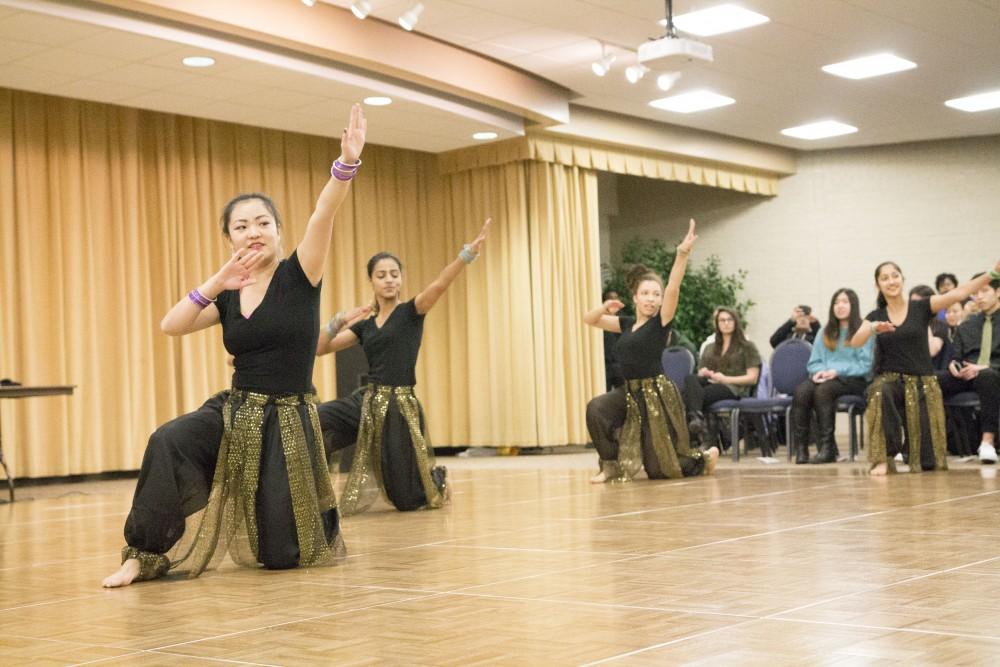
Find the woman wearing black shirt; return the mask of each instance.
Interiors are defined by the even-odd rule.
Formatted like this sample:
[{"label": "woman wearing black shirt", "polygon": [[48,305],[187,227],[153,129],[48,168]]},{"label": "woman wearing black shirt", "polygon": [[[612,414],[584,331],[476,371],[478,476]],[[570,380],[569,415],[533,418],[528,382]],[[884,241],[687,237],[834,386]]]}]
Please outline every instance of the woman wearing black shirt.
[{"label": "woman wearing black shirt", "polygon": [[329,453],[358,442],[342,499],[341,508],[345,516],[368,510],[378,497],[380,489],[395,508],[401,511],[442,507],[446,496],[444,468],[434,466],[433,450],[427,439],[423,410],[413,391],[416,382],[415,369],[422,337],[424,317],[463,269],[477,257],[492,222],[488,218],[480,233],[438,277],[412,300],[401,303],[402,268],[399,259],[388,253],[378,253],[368,261],[367,271],[375,296],[374,307],[361,309],[361,315],[373,314],[351,325],[352,316],[335,316],[320,333],[315,354],[324,355],[360,343],[368,360],[370,383],[363,391],[318,406],[320,421]]},{"label": "woman wearing black shirt", "polygon": [[874,371],[876,376],[869,388],[868,410],[871,474],[882,475],[895,470],[893,457],[902,450],[905,434],[911,471],[947,469],[945,422],[942,396],[932,363],[928,342],[928,325],[938,312],[965,298],[990,281],[990,276],[1000,270],[1000,261],[994,270],[944,293],[922,300],[908,300],[903,291],[903,274],[896,263],[884,262],[875,269],[875,281],[879,291],[878,308],[867,315],[869,326],[862,326],[851,339],[852,347],[861,347],[871,335],[878,335]]},{"label": "woman wearing black shirt", "polygon": [[281,221],[272,200],[261,194],[240,195],[227,203],[222,218],[222,230],[234,254],[217,273],[174,305],[160,324],[166,334],[180,336],[221,323],[224,344],[234,359],[233,390],[216,395],[198,410],[161,426],[151,437],[145,453],[132,507],[126,522],[121,568],[103,580],[104,587],[118,587],[157,577],[182,564],[192,577],[228,554],[241,565],[280,569],[331,564],[344,553],[334,492],[329,478],[311,386],[322,274],[332,236],[334,216],[348,192],[365,141],[366,123],[359,105],[354,105],[341,141],[342,156],[335,161],[300,244],[287,259],[281,259]]},{"label": "woman wearing black shirt", "polygon": [[686,268],[687,260],[696,239],[693,219],[686,237],[678,246],[675,260],[665,289],[659,276],[642,266],[635,267],[628,277],[635,304],[636,318],[616,315],[624,305],[620,301],[610,300],[584,315],[584,323],[620,335],[615,347],[625,384],[591,400],[587,407],[587,426],[600,458],[600,471],[591,481],[595,483],[631,480],[643,466],[649,479],[681,477],[712,473],[719,450],[713,447],[706,452],[690,448],[682,401],[676,387],[662,374],[661,356],[677,307],[680,287]]}]

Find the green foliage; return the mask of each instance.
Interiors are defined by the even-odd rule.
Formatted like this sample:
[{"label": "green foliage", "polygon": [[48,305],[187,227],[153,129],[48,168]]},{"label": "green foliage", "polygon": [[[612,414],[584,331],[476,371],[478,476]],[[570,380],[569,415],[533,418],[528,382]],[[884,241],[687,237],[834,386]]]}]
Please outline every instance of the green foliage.
[{"label": "green foliage", "polygon": [[[689,261],[680,292],[680,298],[673,326],[696,344],[700,344],[714,329],[712,318],[714,309],[719,306],[733,307],[740,315],[745,330],[749,311],[755,303],[749,300],[740,300],[739,295],[742,291],[747,273],[742,269],[732,275],[724,275],[720,268],[719,258],[713,255],[700,262]],[[675,250],[661,240],[633,238],[627,242],[622,251],[622,260],[620,264],[603,267],[606,277],[604,289],[618,292],[628,311],[635,312],[632,297],[626,285],[627,272],[636,264],[642,264],[658,273],[666,280],[674,263]]]}]

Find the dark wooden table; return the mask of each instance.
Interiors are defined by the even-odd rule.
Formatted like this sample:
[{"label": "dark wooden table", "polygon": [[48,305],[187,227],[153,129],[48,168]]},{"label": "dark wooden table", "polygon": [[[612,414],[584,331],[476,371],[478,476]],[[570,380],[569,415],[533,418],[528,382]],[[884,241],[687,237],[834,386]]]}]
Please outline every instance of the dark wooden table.
[{"label": "dark wooden table", "polygon": [[[75,385],[61,385],[25,386],[0,386],[0,399],[7,398],[24,398],[42,396],[72,395]],[[10,502],[14,502],[14,480],[10,473],[5,459],[3,455],[2,438],[2,426],[0,426],[0,463],[5,473],[9,490]]]}]

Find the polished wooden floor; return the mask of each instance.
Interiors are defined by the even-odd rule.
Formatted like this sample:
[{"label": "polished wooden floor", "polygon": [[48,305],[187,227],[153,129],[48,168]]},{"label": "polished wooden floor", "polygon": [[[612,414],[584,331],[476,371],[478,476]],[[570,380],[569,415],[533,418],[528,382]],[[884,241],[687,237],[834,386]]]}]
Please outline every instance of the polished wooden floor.
[{"label": "polished wooden floor", "polygon": [[0,507],[0,664],[200,665],[223,664],[310,665],[834,665],[1000,665],[1000,486],[978,462],[952,462],[952,472],[870,478],[863,465],[765,466],[752,460],[722,465],[716,478],[590,486],[594,454],[481,459],[446,459],[455,491],[452,504],[443,510],[405,514],[385,510],[347,520],[344,530],[350,556],[344,566],[270,573],[225,567],[194,580],[170,578],[117,590],[101,590],[99,580],[116,567],[122,526],[134,482],[120,481],[74,487],[26,487],[17,503]]}]

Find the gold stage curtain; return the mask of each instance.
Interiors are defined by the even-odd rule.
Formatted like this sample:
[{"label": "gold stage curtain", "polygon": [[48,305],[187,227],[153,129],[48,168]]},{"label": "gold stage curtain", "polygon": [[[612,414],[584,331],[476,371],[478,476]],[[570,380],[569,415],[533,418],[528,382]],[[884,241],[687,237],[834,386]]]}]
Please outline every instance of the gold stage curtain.
[{"label": "gold stage curtain", "polygon": [[[16,477],[42,477],[137,469],[149,434],[160,424],[194,408],[214,392],[228,386],[230,374],[219,327],[178,339],[161,333],[158,322],[175,301],[214,272],[231,253],[218,221],[224,203],[237,192],[262,191],[272,196],[281,212],[286,254],[300,237],[339,145],[330,139],[0,89],[0,375],[31,384],[78,384],[75,396],[0,401],[5,449]],[[404,263],[404,299],[413,297],[473,238],[487,214],[497,221],[482,257],[467,269],[427,317],[416,391],[426,406],[433,445],[537,446],[587,442],[583,414],[587,400],[603,389],[601,334],[582,325],[581,315],[599,299],[600,285],[595,172],[571,165],[522,161],[441,176],[436,155],[371,145],[366,148],[362,169],[338,217],[323,287],[321,317],[372,299],[364,262],[379,249],[397,253]],[[334,397],[334,357],[318,358],[314,378],[321,397]]]},{"label": "gold stage curtain", "polygon": [[530,134],[526,136],[475,147],[450,151],[439,156],[440,169],[444,174],[526,160],[550,163],[621,174],[721,188],[765,196],[778,195],[778,176],[732,164],[718,163],[680,156],[671,156],[623,146],[614,146],[548,135]]},{"label": "gold stage curtain", "polygon": [[482,257],[468,269],[466,283],[453,287],[448,299],[449,317],[441,320],[448,328],[436,330],[433,338],[446,337],[449,341],[447,364],[428,358],[428,367],[444,366],[452,370],[452,385],[433,383],[426,394],[432,432],[438,422],[450,425],[452,441],[480,445],[549,446],[586,443],[585,408],[588,400],[604,390],[603,348],[601,334],[582,323],[582,314],[596,303],[601,291],[598,240],[597,182],[595,172],[560,165],[513,161],[504,165],[463,171],[444,178],[448,239],[455,244],[470,238],[488,213],[496,222]]}]

